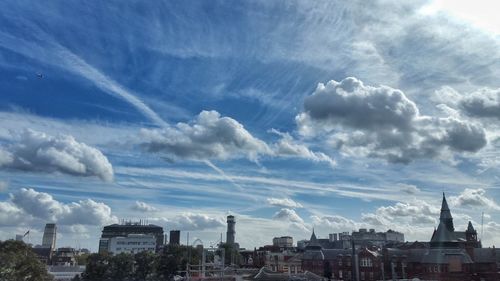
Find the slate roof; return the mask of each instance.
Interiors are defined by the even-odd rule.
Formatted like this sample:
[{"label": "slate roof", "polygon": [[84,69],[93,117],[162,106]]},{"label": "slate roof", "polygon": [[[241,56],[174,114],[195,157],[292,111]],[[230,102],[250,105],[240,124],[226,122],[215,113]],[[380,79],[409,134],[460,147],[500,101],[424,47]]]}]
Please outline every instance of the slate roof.
[{"label": "slate roof", "polygon": [[472,264],[473,262],[471,258],[464,249],[429,249],[427,253],[422,256],[421,262],[425,264],[449,264],[451,260],[456,259],[454,258],[459,258],[462,264]]}]

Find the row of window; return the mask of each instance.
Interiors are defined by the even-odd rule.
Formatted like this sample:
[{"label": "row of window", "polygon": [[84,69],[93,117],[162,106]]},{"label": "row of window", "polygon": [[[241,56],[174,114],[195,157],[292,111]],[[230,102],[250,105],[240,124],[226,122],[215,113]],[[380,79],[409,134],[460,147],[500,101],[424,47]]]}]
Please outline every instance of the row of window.
[{"label": "row of window", "polygon": [[133,242],[119,241],[115,244],[120,245],[142,245],[140,244],[145,245],[153,245],[156,243],[154,242]]}]

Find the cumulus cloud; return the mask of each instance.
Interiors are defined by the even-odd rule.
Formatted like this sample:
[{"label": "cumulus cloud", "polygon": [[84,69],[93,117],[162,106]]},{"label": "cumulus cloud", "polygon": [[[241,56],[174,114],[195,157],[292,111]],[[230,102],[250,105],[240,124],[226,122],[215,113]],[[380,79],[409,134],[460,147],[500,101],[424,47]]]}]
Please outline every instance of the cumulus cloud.
[{"label": "cumulus cloud", "polygon": [[480,188],[476,189],[467,188],[457,196],[454,197],[450,197],[450,203],[456,206],[463,207],[473,207],[490,208],[496,210],[500,210],[500,206],[492,199],[487,196],[485,190]]},{"label": "cumulus cloud", "polygon": [[9,210],[16,213],[19,211],[27,219],[32,218],[41,219],[45,221],[54,221],[61,224],[70,225],[74,224],[91,225],[102,225],[116,222],[117,218],[111,214],[111,208],[102,202],[96,202],[91,199],[81,200],[77,202],[65,203],[60,202],[54,199],[50,194],[42,192],[38,192],[33,189],[22,188],[16,194],[11,194],[10,201],[4,202],[4,207],[10,206]]},{"label": "cumulus cloud", "polygon": [[223,218],[218,216],[212,216],[207,214],[199,213],[182,213],[184,214],[179,214],[172,217],[158,217],[149,219],[149,221],[154,221],[161,224],[167,225],[168,228],[173,229],[178,229],[182,231],[201,231],[225,226],[225,222]]},{"label": "cumulus cloud", "polygon": [[273,219],[275,220],[286,221],[294,223],[302,224],[305,222],[304,221],[295,211],[295,210],[287,208],[283,208],[277,212],[273,215]]},{"label": "cumulus cloud", "polygon": [[135,201],[135,203],[132,207],[132,209],[137,211],[144,212],[153,212],[158,210],[158,209],[144,202],[139,201]]},{"label": "cumulus cloud", "polygon": [[268,205],[269,204],[275,206],[287,208],[300,208],[304,207],[300,203],[293,200],[289,198],[267,198]]},{"label": "cumulus cloud", "polygon": [[212,217],[208,215],[204,214],[189,213],[185,213],[176,217],[174,222],[177,224],[179,229],[190,230],[200,230],[211,229],[219,227],[225,226],[225,222],[222,218],[218,217]]},{"label": "cumulus cloud", "polygon": [[290,134],[278,132],[277,130],[271,130],[271,132],[275,133],[281,136],[281,138],[273,147],[275,153],[280,156],[289,157],[297,157],[307,159],[316,162],[324,162],[328,163],[331,167],[335,167],[336,163],[334,159],[324,153],[311,151],[306,145],[297,142]]},{"label": "cumulus cloud", "polygon": [[354,221],[341,216],[335,215],[331,215],[321,216],[313,215],[312,217],[311,215],[312,223],[316,226],[325,226],[329,228],[329,229],[333,229],[337,231],[346,231],[358,228],[359,224]]},{"label": "cumulus cloud", "polygon": [[25,217],[23,211],[14,204],[10,202],[1,202],[0,200],[0,225],[3,226],[16,226],[21,224],[25,221]]},{"label": "cumulus cloud", "polygon": [[484,117],[500,119],[500,89],[490,89],[484,88],[466,95],[460,100],[459,104],[464,111],[469,115],[475,117],[483,118]]},{"label": "cumulus cloud", "polygon": [[193,160],[226,159],[245,156],[252,160],[256,160],[259,154],[269,154],[272,152],[265,142],[252,136],[240,123],[233,119],[228,117],[221,117],[219,113],[215,111],[202,111],[191,124],[185,123],[179,123],[174,127],[170,127],[162,129],[143,129],[141,133],[143,140],[142,145],[147,151],[158,153],[168,159],[188,159]]},{"label": "cumulus cloud", "polygon": [[373,224],[387,225],[394,222],[398,223],[413,224],[433,224],[439,216],[439,209],[435,206],[430,205],[424,201],[416,200],[412,202],[397,202],[396,204],[389,206],[384,206],[380,207],[373,213],[363,214],[363,220]]},{"label": "cumulus cloud", "polygon": [[300,131],[306,137],[327,136],[331,145],[345,153],[352,155],[362,155],[383,158],[390,162],[407,163],[419,158],[432,158],[443,157],[447,154],[472,152],[476,152],[486,145],[486,136],[482,127],[478,124],[452,117],[435,117],[420,114],[418,106],[401,91],[385,86],[374,87],[365,85],[359,80],[351,76],[339,82],[332,80],[325,84],[320,83],[314,93],[306,98],[304,102],[304,111],[295,117]]},{"label": "cumulus cloud", "polygon": [[18,135],[14,136],[12,143],[0,148],[0,167],[25,171],[48,172],[59,172],[72,175],[83,176],[96,176],[106,181],[111,181],[113,178],[113,170],[112,166],[106,157],[97,149],[75,140],[72,136],[68,135],[51,136],[44,133],[27,129]]}]

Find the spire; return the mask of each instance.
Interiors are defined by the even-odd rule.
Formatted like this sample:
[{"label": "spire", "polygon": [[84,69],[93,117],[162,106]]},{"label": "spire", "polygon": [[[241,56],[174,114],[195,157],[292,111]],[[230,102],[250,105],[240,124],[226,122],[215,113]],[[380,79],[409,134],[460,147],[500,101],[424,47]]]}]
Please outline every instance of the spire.
[{"label": "spire", "polygon": [[440,219],[440,224],[443,223],[445,224],[446,228],[450,231],[454,231],[453,219],[449,208],[446,199],[445,194],[443,191],[442,208],[441,206]]},{"label": "spire", "polygon": [[318,250],[322,248],[318,241],[313,228],[312,234],[309,242],[306,247],[306,250],[314,250],[312,249]]},{"label": "spire", "polygon": [[315,243],[317,242],[317,238],[314,231],[314,227],[312,233],[310,240],[310,242]]},{"label": "spire", "polygon": [[468,223],[467,231],[465,232],[475,233],[476,231],[473,226],[470,220]]},{"label": "spire", "polygon": [[443,193],[442,204],[441,208],[440,217],[440,222],[436,230],[435,230],[431,239],[431,247],[440,247],[446,245],[451,246],[450,242],[456,242],[456,236],[454,230],[453,219],[449,208],[446,199],[444,192]]}]

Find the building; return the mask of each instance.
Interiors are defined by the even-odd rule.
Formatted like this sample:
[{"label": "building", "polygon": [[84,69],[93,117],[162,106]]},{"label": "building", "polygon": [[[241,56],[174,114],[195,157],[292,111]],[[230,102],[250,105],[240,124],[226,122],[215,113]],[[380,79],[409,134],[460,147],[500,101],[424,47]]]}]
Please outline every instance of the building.
[{"label": "building", "polygon": [[180,230],[171,230],[170,233],[170,237],[169,244],[172,245],[180,245]]},{"label": "building", "polygon": [[[354,247],[357,241],[366,239],[353,238],[354,244],[351,244],[351,249],[324,249],[313,232],[302,256],[302,271],[310,271],[321,276],[328,276],[335,279],[342,280],[390,280],[409,279],[451,281],[473,280],[478,281],[500,281],[500,249],[492,248],[482,248],[481,242],[477,238],[477,233],[470,221],[465,231],[455,231],[453,219],[444,194],[443,195],[439,225],[432,235],[430,242],[420,242],[408,243],[396,242],[384,244],[383,246],[361,244],[361,246]],[[369,234],[369,242],[375,231],[359,231],[361,235]],[[394,241],[399,239],[391,233],[388,237]]]},{"label": "building", "polygon": [[284,236],[280,237],[274,237],[273,240],[273,246],[276,246],[280,248],[292,248],[293,246],[293,238],[289,236]]},{"label": "building", "polygon": [[157,248],[156,245],[156,237],[151,234],[129,234],[124,237],[115,237],[109,238],[107,243],[108,247],[106,250],[108,253],[115,254],[125,253],[129,254],[133,254],[145,251],[151,252],[155,252]]},{"label": "building", "polygon": [[46,248],[55,249],[56,243],[56,235],[57,229],[56,224],[52,223],[47,223],[45,227],[42,242],[42,247]]},{"label": "building", "polygon": [[351,235],[355,245],[360,246],[375,246],[382,247],[390,243],[404,242],[404,234],[396,231],[390,230],[383,232],[377,232],[373,229],[368,230],[363,228],[358,231],[353,231]]},{"label": "building", "polygon": [[235,223],[236,225],[235,217],[231,215],[227,216],[227,227],[226,240],[226,244],[230,245],[234,245],[235,243]]},{"label": "building", "polygon": [[85,266],[80,266],[77,265],[73,266],[49,266],[48,269],[48,273],[52,275],[54,277],[54,281],[71,281],[77,275],[78,275],[82,274],[85,270]]},{"label": "building", "polygon": [[51,263],[54,266],[76,266],[77,264],[76,255],[77,257],[77,252],[74,248],[66,247],[61,247],[63,248],[59,248],[55,251],[54,252],[52,256]]},{"label": "building", "polygon": [[130,222],[125,222],[121,224],[114,224],[103,227],[101,238],[99,242],[99,253],[103,253],[108,252],[111,246],[111,238],[120,237],[127,237],[132,234],[136,234],[151,235],[155,237],[155,246],[157,251],[163,244],[163,240],[164,236],[163,228],[159,226],[151,224],[136,223]]}]

